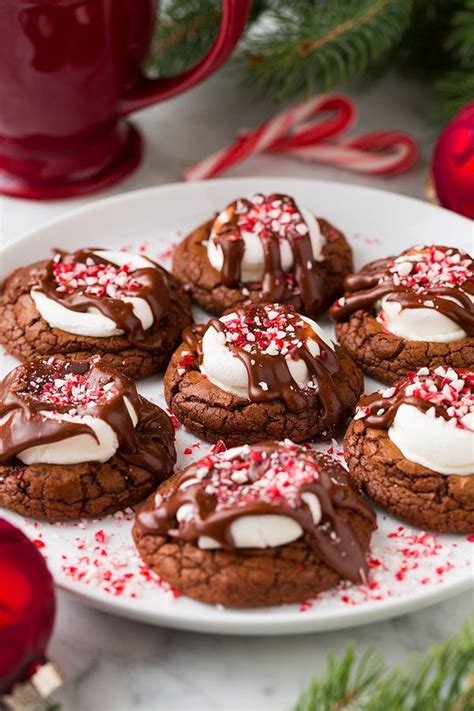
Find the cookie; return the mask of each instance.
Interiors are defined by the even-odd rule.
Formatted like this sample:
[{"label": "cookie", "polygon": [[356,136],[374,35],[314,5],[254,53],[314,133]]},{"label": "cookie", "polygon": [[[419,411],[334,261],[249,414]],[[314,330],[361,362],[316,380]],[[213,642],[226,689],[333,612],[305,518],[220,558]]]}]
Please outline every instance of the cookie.
[{"label": "cookie", "polygon": [[165,375],[165,396],[169,406],[180,422],[199,437],[214,442],[221,439],[229,446],[287,437],[299,442],[332,437],[341,431],[363,388],[363,377],[358,368],[342,348],[333,344],[323,331],[314,321],[297,313],[293,307],[276,304],[264,305],[245,305],[219,319],[213,319],[206,325],[192,327],[184,332],[184,341],[172,358]]},{"label": "cookie", "polygon": [[5,281],[0,298],[0,341],[7,351],[23,362],[37,356],[60,356],[79,361],[98,354],[113,367],[133,378],[141,378],[163,370],[180,340],[182,329],[192,323],[191,306],[189,298],[170,274],[147,258],[119,251],[84,249],[70,254],[57,253],[53,259],[15,270]]},{"label": "cookie", "polygon": [[89,362],[69,361],[51,357],[47,359],[38,358],[12,370],[0,384],[0,505],[24,515],[53,520],[63,520],[86,516],[96,517],[117,511],[141,501],[161,482],[172,474],[176,456],[174,445],[174,428],[168,416],[157,406],[138,395],[134,383],[97,358]]},{"label": "cookie", "polygon": [[195,301],[212,314],[220,315],[242,303],[278,302],[292,305],[298,311],[311,317],[319,316],[342,291],[344,276],[352,271],[352,251],[343,234],[324,219],[315,217],[310,211],[296,204],[294,199],[286,195],[265,195],[257,194],[247,199],[239,198],[226,207],[221,213],[195,230],[178,245],[173,258],[173,273]]},{"label": "cookie", "polygon": [[409,375],[407,379],[361,399],[354,420],[348,428],[344,442],[344,451],[350,474],[360,489],[386,510],[416,526],[442,532],[470,533],[474,531],[474,372],[439,367],[434,370],[423,368]]},{"label": "cookie", "polygon": [[404,378],[408,371],[415,371],[424,366],[432,368],[442,365],[458,368],[474,368],[474,284],[473,261],[468,254],[458,249],[432,245],[413,247],[396,256],[370,263],[359,272],[345,278],[345,294],[330,308],[330,314],[336,321],[336,337],[364,372],[386,383],[391,383]]},{"label": "cookie", "polygon": [[366,580],[368,570],[365,556],[375,524],[374,512],[349,484],[344,470],[337,461],[310,448],[286,442],[268,441],[255,446],[245,446],[210,455],[179,472],[161,486],[146,502],[137,514],[133,532],[135,543],[144,562],[164,580],[188,596],[209,603],[233,607],[257,607],[299,602],[313,597],[347,579],[359,583]]}]

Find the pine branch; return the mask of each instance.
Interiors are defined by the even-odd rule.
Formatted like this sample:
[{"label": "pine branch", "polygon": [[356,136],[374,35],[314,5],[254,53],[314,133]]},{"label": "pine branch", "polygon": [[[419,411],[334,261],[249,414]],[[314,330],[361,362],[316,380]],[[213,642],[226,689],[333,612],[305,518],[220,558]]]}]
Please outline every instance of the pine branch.
[{"label": "pine branch", "polygon": [[333,655],[328,655],[328,664],[326,677],[322,680],[314,679],[308,691],[302,695],[294,711],[343,711],[365,694],[381,677],[384,671],[384,664],[371,647],[366,650],[357,664],[354,645],[350,644],[340,661],[336,660]]},{"label": "pine branch", "polygon": [[465,104],[474,100],[474,0],[465,0],[464,7],[458,10],[454,15],[451,22],[451,31],[446,39],[444,48],[451,60],[451,68],[435,83],[435,94],[437,103],[434,113],[435,118],[444,122],[448,121]]},{"label": "pine branch", "polygon": [[474,101],[474,67],[471,69],[454,69],[445,73],[442,78],[437,81],[435,85],[435,103],[432,115],[435,122],[443,124],[446,123],[465,105],[470,102]]},{"label": "pine branch", "polygon": [[192,65],[207,51],[215,37],[219,26],[220,18],[220,3],[216,0],[176,0],[164,7],[158,19],[157,27],[154,35],[150,59],[147,68],[150,75],[170,75],[183,71]]},{"label": "pine branch", "polygon": [[302,93],[311,94],[318,90],[326,90],[341,82],[345,82],[363,73],[370,65],[380,62],[401,40],[409,24],[414,0],[333,0],[324,3],[307,0],[303,2],[278,4],[265,14],[266,21],[259,31],[250,34],[241,61],[247,80],[257,91],[267,93],[278,100]]},{"label": "pine branch", "polygon": [[[221,0],[173,0],[166,3],[162,3],[158,17],[151,50],[151,55],[147,68],[149,75],[172,75],[187,69],[199,60],[210,47],[217,34],[221,17]],[[255,20],[266,7],[266,0],[253,0],[249,24]]]},{"label": "pine branch", "polygon": [[452,56],[465,67],[474,67],[474,0],[465,0],[464,7],[458,10],[454,15],[451,22],[451,31],[445,45],[446,50],[452,53]]},{"label": "pine branch", "polygon": [[431,80],[445,70],[449,59],[445,46],[450,31],[450,19],[456,11],[464,6],[465,0],[414,0],[411,22],[399,51],[398,61],[401,68],[425,80]]},{"label": "pine branch", "polygon": [[[254,0],[243,48],[236,63],[241,70],[245,82],[259,95],[267,95],[279,99],[326,90],[357,77],[363,78],[365,83],[378,78],[391,67],[399,66],[421,75],[424,81],[435,82],[436,118],[445,121],[467,102],[474,100],[474,0],[291,0]],[[209,48],[217,33],[221,14],[221,0],[164,0],[156,30],[148,69],[152,76],[176,74],[194,64]]]},{"label": "pine branch", "polygon": [[330,655],[325,676],[321,679],[314,679],[310,687],[301,697],[293,711],[474,711],[474,615],[464,626],[458,635],[432,647],[424,657],[416,656],[390,672],[385,672],[383,660],[371,649],[367,650],[357,665],[353,646],[349,645],[342,659],[338,662]]}]

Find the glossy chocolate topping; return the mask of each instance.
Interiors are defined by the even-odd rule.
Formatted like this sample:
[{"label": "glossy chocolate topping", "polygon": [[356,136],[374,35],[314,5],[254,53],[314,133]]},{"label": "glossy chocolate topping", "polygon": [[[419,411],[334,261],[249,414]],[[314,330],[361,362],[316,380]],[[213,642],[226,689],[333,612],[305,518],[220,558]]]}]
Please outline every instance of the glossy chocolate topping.
[{"label": "glossy chocolate topping", "polygon": [[474,431],[474,372],[439,367],[434,370],[423,368],[415,373],[408,373],[407,380],[396,383],[393,387],[386,388],[361,398],[354,419],[362,419],[370,427],[378,429],[387,429],[392,425],[398,410],[402,404],[414,406],[421,411],[452,422],[453,426]]},{"label": "glossy chocolate topping", "polygon": [[[235,318],[224,321],[214,318],[204,327],[192,327],[186,330],[183,336],[187,344],[198,351],[201,365],[203,360],[202,338],[207,328],[213,328],[224,335],[228,349],[244,364],[248,375],[249,399],[254,402],[269,402],[281,399],[291,412],[302,412],[309,406],[317,392],[322,408],[321,416],[328,436],[339,430],[346,415],[337,393],[333,377],[339,370],[339,362],[336,354],[295,311],[292,306],[253,304],[240,307],[234,311]],[[308,369],[310,381],[305,387],[296,383],[291,374],[288,365],[290,359],[303,361]],[[312,355],[307,340],[316,341],[320,355]]]},{"label": "glossy chocolate topping", "polygon": [[[255,234],[262,244],[264,255],[264,274],[261,286],[261,299],[270,302],[278,302],[282,300],[286,289],[295,285],[300,293],[305,312],[311,316],[320,312],[325,300],[325,291],[320,264],[314,259],[308,227],[292,198],[286,195],[276,194],[270,196],[256,195],[251,199],[237,199],[224,210],[228,221],[222,222],[217,218],[213,225],[214,239],[221,247],[223,254],[223,264],[221,272],[222,284],[233,289],[242,285],[241,268],[245,250],[245,244],[242,236],[243,232]],[[287,274],[282,269],[280,248],[282,239],[288,241],[293,255],[293,273]]]},{"label": "glossy chocolate topping", "polygon": [[[349,485],[344,470],[337,461],[308,447],[286,441],[282,443],[266,442],[251,447],[247,446],[208,456],[177,474],[161,494],[159,489],[153,508],[147,504],[138,516],[138,524],[146,531],[197,544],[201,536],[207,536],[215,540],[224,550],[236,548],[230,527],[236,519],[251,515],[279,515],[293,518],[303,530],[304,539],[315,555],[344,578],[356,582],[365,581],[368,570],[365,556],[351,528],[339,514],[340,509],[350,510],[370,521],[375,529],[375,515],[371,508]],[[310,509],[300,495],[309,491],[318,499],[321,510],[321,521],[315,522]],[[179,522],[176,515],[182,509]]]},{"label": "glossy chocolate topping", "polygon": [[[166,414],[139,395],[132,381],[110,368],[103,362],[73,362],[51,357],[47,359],[38,358],[14,369],[0,383],[0,462],[10,462],[21,452],[31,447],[66,440],[80,434],[89,434],[97,440],[96,432],[87,424],[87,417],[99,418],[107,423],[116,434],[119,446],[116,454],[125,460],[147,469],[162,479],[171,474],[175,457],[173,445],[168,446],[166,440],[173,438],[173,428]],[[135,427],[124,398],[129,401],[139,420]]]},{"label": "glossy chocolate topping", "polygon": [[[172,299],[165,270],[151,262],[150,267],[135,269],[126,264],[120,267],[101,256],[97,256],[94,249],[86,248],[73,253],[58,252],[54,258],[46,262],[39,273],[38,283],[34,287],[69,310],[81,312],[85,312],[92,307],[110,319],[127,334],[128,339],[137,347],[144,350],[153,350],[161,339],[160,334],[157,328],[169,311]],[[133,303],[123,300],[129,298],[140,298],[147,302],[153,315],[153,326],[145,331],[140,320],[133,311]]]},{"label": "glossy chocolate topping", "polygon": [[440,312],[463,329],[470,336],[474,336],[474,304],[468,296],[474,295],[474,282],[473,261],[468,254],[458,249],[441,246],[422,246],[405,250],[398,258],[391,257],[370,263],[359,272],[346,277],[344,284],[346,291],[345,295],[332,306],[329,313],[337,321],[344,321],[359,309],[370,310],[385,296],[389,302],[398,302],[402,309],[430,308]]}]

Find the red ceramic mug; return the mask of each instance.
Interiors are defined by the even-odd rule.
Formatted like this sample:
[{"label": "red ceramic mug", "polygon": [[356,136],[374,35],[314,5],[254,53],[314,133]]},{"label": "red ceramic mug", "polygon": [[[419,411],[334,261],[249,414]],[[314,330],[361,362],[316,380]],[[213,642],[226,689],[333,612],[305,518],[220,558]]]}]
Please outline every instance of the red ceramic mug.
[{"label": "red ceramic mug", "polygon": [[146,79],[141,68],[150,46],[155,19],[157,0],[0,0],[0,193],[26,198],[42,199],[67,197],[99,190],[122,178],[139,163],[141,152],[140,134],[123,117],[134,111],[182,92],[208,76],[227,59],[243,31],[251,0],[224,0],[221,25],[216,41],[206,56],[192,69],[172,78]]}]

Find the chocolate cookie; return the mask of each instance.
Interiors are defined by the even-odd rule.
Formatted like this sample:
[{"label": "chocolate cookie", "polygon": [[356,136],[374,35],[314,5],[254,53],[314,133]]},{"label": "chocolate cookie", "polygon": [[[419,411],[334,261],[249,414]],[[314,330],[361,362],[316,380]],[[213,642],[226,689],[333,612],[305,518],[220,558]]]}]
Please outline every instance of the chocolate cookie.
[{"label": "chocolate cookie", "polygon": [[439,367],[432,372],[425,368],[409,375],[408,379],[361,399],[356,415],[345,436],[344,451],[350,474],[361,490],[386,510],[414,525],[442,532],[470,533],[474,531],[474,376],[472,372]]},{"label": "chocolate cookie", "polygon": [[342,580],[365,581],[368,571],[365,555],[375,526],[375,515],[366,502],[349,485],[345,471],[337,461],[310,448],[286,441],[281,443],[268,441],[253,447],[246,446],[208,456],[173,476],[151,496],[137,514],[132,536],[145,563],[163,579],[188,596],[209,603],[235,607],[271,606],[302,601],[334,586]]},{"label": "chocolate cookie", "polygon": [[173,273],[198,304],[211,313],[218,315],[242,303],[278,302],[292,305],[300,312],[312,317],[319,316],[342,290],[344,276],[353,269],[352,251],[343,234],[323,218],[316,218],[308,210],[298,207],[293,199],[285,195],[263,195],[257,194],[248,199],[237,199],[215,218],[199,227],[178,245],[173,260]]},{"label": "chocolate cookie", "polygon": [[363,375],[344,350],[331,342],[315,322],[296,313],[293,307],[278,304],[262,305],[240,306],[236,311],[203,325],[192,327],[184,332],[184,341],[172,358],[165,375],[165,396],[169,406],[180,422],[201,438],[214,442],[221,439],[230,446],[261,441],[271,437],[277,439],[287,437],[299,442],[332,437],[341,431],[363,388]]},{"label": "chocolate cookie", "polygon": [[52,520],[105,515],[139,502],[172,473],[176,457],[174,446],[174,429],[168,416],[157,406],[139,396],[132,381],[115,371],[103,361],[95,359],[89,362],[68,361],[51,357],[47,360],[39,358],[13,369],[0,384],[0,505],[25,515]]},{"label": "chocolate cookie", "polygon": [[81,360],[98,354],[113,367],[133,378],[145,377],[165,368],[173,351],[179,343],[182,329],[192,323],[191,306],[189,298],[170,274],[150,260],[123,252],[93,249],[84,249],[71,254],[57,253],[54,259],[37,263],[14,271],[5,281],[0,298],[0,341],[8,352],[24,362],[36,356],[64,356],[73,360]]},{"label": "chocolate cookie", "polygon": [[402,252],[396,259],[392,257],[370,263],[359,272],[345,278],[346,293],[330,308],[330,315],[337,321],[336,332],[338,340],[366,373],[388,383],[404,378],[408,371],[415,371],[424,366],[433,368],[442,365],[458,368],[474,368],[474,283],[473,262],[470,256],[461,250],[439,246],[418,246]]}]

